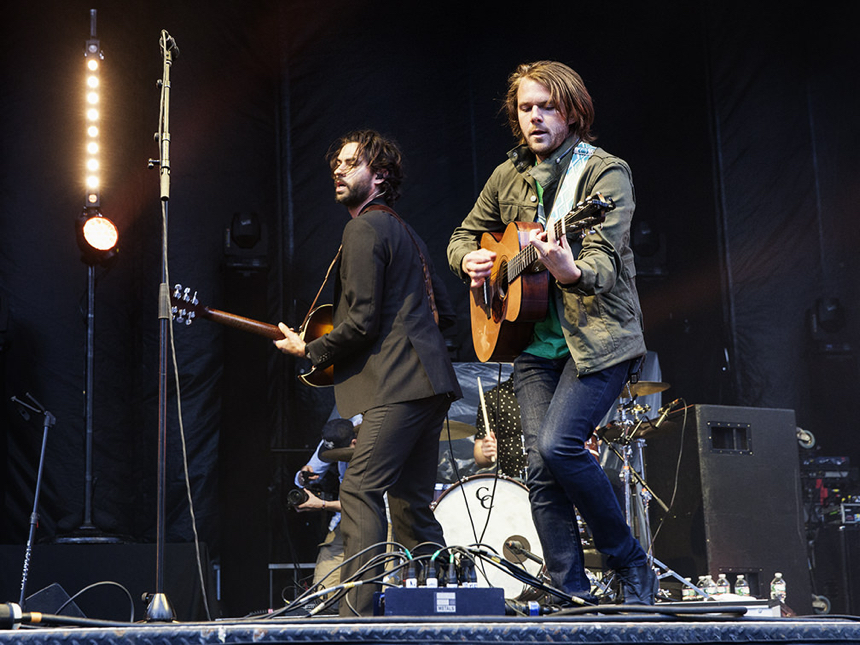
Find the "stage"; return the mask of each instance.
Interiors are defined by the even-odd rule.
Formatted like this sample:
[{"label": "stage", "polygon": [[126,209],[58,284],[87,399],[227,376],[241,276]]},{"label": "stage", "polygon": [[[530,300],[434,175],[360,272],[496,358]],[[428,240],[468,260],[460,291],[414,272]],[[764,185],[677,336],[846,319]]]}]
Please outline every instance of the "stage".
[{"label": "stage", "polygon": [[[0,631],[0,643],[16,643],[56,645],[79,643],[95,644],[152,643],[175,645],[191,643],[385,643],[392,645],[403,643],[594,643],[860,643],[860,619],[847,617],[811,618],[791,618],[739,617],[735,615],[674,616],[659,607],[653,613],[613,615],[575,615],[526,618],[520,617],[474,617],[440,618],[384,617],[344,620],[329,617],[238,620],[201,623],[145,624],[120,624],[99,627],[23,628],[12,631]],[[680,603],[667,603],[666,611]]]}]

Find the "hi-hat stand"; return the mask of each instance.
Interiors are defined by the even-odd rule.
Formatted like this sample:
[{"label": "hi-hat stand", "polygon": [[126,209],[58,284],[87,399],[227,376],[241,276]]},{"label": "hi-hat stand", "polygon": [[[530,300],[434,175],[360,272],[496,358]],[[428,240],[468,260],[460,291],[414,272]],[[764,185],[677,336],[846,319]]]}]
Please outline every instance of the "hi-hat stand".
[{"label": "hi-hat stand", "polygon": [[621,479],[623,484],[625,517],[634,535],[646,551],[650,564],[656,571],[658,581],[671,577],[692,590],[704,599],[710,599],[710,595],[667,566],[653,555],[649,508],[651,500],[656,501],[665,513],[670,509],[654,492],[648,485],[645,479],[644,447],[646,443],[644,437],[647,433],[643,428],[644,421],[638,414],[650,411],[649,406],[639,406],[636,402],[637,396],[634,392],[627,402],[620,402],[618,406],[619,416],[618,426],[621,431],[618,437],[610,440],[602,437],[609,448],[621,461]]}]

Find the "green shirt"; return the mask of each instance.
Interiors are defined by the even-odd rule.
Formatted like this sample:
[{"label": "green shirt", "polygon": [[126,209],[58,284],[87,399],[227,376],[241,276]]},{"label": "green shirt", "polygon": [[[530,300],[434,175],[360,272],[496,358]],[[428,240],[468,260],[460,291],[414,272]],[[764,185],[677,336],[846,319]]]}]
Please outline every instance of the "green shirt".
[{"label": "green shirt", "polygon": [[[569,354],[569,350],[566,344],[552,291],[548,295],[548,302],[547,315],[543,320],[536,323],[534,327],[533,336],[531,341],[524,351],[536,356],[549,359],[561,358]],[[540,203],[543,206],[543,189],[539,182],[535,182]],[[553,288],[554,281],[550,278],[550,291]]]}]

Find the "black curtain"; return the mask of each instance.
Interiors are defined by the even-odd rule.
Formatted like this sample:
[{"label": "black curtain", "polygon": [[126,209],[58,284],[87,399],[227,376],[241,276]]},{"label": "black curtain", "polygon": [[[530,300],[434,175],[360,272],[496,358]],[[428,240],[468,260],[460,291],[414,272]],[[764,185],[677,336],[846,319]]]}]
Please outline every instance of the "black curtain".
[{"label": "black curtain", "polygon": [[[648,346],[658,354],[669,396],[689,402],[796,409],[799,423],[817,435],[823,452],[860,458],[860,445],[849,405],[858,343],[857,252],[858,99],[852,89],[859,48],[849,31],[848,8],[823,8],[802,2],[756,4],[707,1],[656,9],[635,2],[501,12],[446,2],[408,6],[391,2],[225,1],[174,3],[52,1],[11,7],[2,64],[0,209],[0,359],[3,363],[0,493],[4,498],[0,542],[25,542],[41,439],[39,424],[21,419],[8,397],[31,391],[58,419],[48,443],[38,538],[49,540],[79,525],[84,495],[84,373],[86,270],[75,244],[73,222],[82,209],[82,54],[92,8],[98,9],[98,34],[103,53],[104,212],[119,224],[121,253],[111,267],[99,267],[96,297],[94,511],[100,527],[142,541],[154,540],[161,217],[157,173],[146,165],[155,156],[161,58],[157,43],[162,28],[174,36],[181,51],[171,70],[172,191],[168,205],[170,280],[196,290],[203,304],[268,322],[300,323],[337,248],[346,212],[333,202],[324,154],[333,140],[350,129],[372,127],[398,139],[406,156],[407,176],[398,209],[425,239],[460,313],[461,323],[450,339],[455,360],[472,361],[465,289],[444,267],[448,235],[467,213],[483,183],[514,142],[499,110],[507,76],[520,61],[562,59],[581,73],[596,103],[598,144],[631,163],[637,194],[635,239]],[[312,560],[319,525],[286,510],[281,499],[315,444],[333,403],[330,391],[299,387],[294,375],[306,366],[284,358],[264,339],[203,320],[175,329],[189,470],[200,536],[222,563],[228,614],[244,613],[266,604],[266,562]],[[168,429],[168,540],[192,540],[172,377]],[[225,249],[234,213],[254,213],[263,235],[250,249]]]}]

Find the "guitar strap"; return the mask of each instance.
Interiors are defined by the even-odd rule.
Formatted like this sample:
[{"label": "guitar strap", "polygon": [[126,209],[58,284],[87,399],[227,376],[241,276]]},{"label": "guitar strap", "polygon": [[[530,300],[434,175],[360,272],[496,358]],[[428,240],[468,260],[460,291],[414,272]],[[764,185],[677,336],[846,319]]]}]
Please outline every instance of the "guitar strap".
[{"label": "guitar strap", "polygon": [[[413,243],[417,251],[422,264],[422,268],[424,275],[425,287],[428,296],[429,302],[436,324],[438,325],[439,319],[429,269],[425,258],[417,242],[406,224],[394,210],[384,205],[378,204],[370,204],[361,212],[363,213],[374,209],[383,211],[390,214],[403,226]],[[304,327],[314,310],[317,302],[322,292],[330,277],[332,270],[340,258],[342,251],[342,243],[328,268],[324,279],[299,329]]]},{"label": "guitar strap", "polygon": [[406,224],[395,211],[387,206],[380,204],[369,204],[362,212],[362,214],[370,210],[380,210],[390,214],[402,225],[412,241],[415,247],[421,261],[425,284],[425,288],[428,296],[430,307],[437,325],[439,322],[439,318],[428,264],[415,238]]},{"label": "guitar strap", "polygon": [[593,145],[580,141],[575,146],[565,174],[562,179],[555,198],[550,216],[546,223],[546,230],[557,220],[564,217],[573,207],[577,187],[581,178],[586,164],[596,149]]},{"label": "guitar strap", "polygon": [[334,258],[328,268],[324,279],[299,329],[303,329],[313,312],[317,302],[330,276],[333,269],[340,257],[342,250],[342,243],[338,249]]}]

